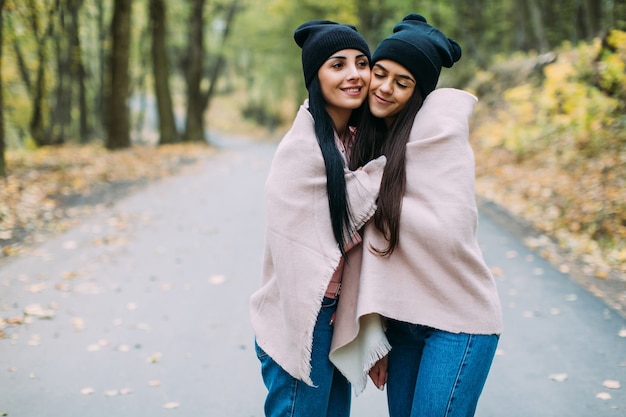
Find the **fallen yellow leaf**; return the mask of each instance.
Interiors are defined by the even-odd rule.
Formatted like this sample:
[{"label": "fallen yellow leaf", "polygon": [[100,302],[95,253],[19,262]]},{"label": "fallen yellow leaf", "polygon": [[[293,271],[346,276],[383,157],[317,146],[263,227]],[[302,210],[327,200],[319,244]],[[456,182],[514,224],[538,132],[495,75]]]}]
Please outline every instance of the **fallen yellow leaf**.
[{"label": "fallen yellow leaf", "polygon": [[219,285],[224,283],[225,281],[225,277],[222,275],[214,275],[209,278],[209,282],[214,285]]},{"label": "fallen yellow leaf", "polygon": [[24,313],[27,315],[37,317],[41,319],[49,319],[55,316],[55,312],[50,309],[45,309],[39,304],[30,304],[24,308]]},{"label": "fallen yellow leaf", "polygon": [[77,242],[73,241],[67,241],[63,243],[62,247],[65,249],[71,250],[72,249],[76,249],[78,245],[77,246]]},{"label": "fallen yellow leaf", "polygon": [[157,352],[155,353],[154,353],[149,357],[148,357],[146,361],[149,363],[157,363],[160,361],[161,357],[161,353]]},{"label": "fallen yellow leaf", "polygon": [[598,278],[603,279],[607,279],[609,275],[608,274],[606,271],[600,270],[596,272],[595,276]]},{"label": "fallen yellow leaf", "polygon": [[74,331],[79,332],[83,330],[85,324],[83,319],[79,317],[75,317],[74,319],[73,317],[71,321]]},{"label": "fallen yellow leaf", "polygon": [[619,381],[615,380],[606,380],[603,382],[603,386],[606,388],[611,389],[620,389],[621,387],[621,385]]}]

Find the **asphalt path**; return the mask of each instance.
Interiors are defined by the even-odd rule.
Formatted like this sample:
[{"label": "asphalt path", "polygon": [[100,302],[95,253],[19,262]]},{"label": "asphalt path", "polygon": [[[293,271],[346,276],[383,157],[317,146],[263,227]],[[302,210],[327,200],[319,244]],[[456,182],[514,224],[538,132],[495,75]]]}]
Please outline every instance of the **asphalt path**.
[{"label": "asphalt path", "polygon": [[[259,286],[263,237],[263,185],[276,144],[233,140],[223,142],[221,152],[175,176],[156,182],[83,220],[80,225],[46,241],[28,254],[0,265],[0,318],[4,320],[4,336],[0,341],[0,415],[15,417],[55,417],[262,416],[265,391],[253,347],[253,336],[248,317],[248,296]],[[479,236],[486,260],[495,273],[502,299],[505,328],[494,363],[476,414],[480,417],[587,417],[626,416],[626,321],[523,244],[522,238],[486,211],[480,217]],[[363,394],[353,399],[352,416],[387,417],[385,394],[369,385]]]}]

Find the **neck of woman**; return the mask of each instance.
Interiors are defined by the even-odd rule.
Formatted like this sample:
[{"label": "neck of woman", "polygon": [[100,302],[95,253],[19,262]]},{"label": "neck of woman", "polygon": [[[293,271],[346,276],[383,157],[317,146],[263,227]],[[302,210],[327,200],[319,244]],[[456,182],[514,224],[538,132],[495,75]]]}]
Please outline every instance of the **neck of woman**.
[{"label": "neck of woman", "polygon": [[346,134],[348,122],[352,113],[352,109],[346,109],[328,108],[327,106],[327,111],[333,122],[336,131],[339,138],[343,140]]}]

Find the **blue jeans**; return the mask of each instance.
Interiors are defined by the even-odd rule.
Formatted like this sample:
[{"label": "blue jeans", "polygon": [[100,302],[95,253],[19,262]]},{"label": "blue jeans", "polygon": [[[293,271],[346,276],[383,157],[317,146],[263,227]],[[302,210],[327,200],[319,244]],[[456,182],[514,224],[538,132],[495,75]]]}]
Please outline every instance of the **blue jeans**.
[{"label": "blue jeans", "polygon": [[499,339],[497,335],[454,334],[432,328],[389,319],[388,323],[387,336],[392,347],[388,360],[388,380],[387,387],[388,405],[390,417],[469,417],[473,416],[491,365]]},{"label": "blue jeans", "polygon": [[311,378],[315,387],[309,386],[305,383],[293,377],[285,371],[255,343],[257,356],[260,360],[263,380],[268,390],[264,408],[266,417],[348,417],[350,413],[351,397],[351,387],[348,381],[334,366],[328,358],[333,331],[333,327],[329,323],[337,308],[337,300],[324,298],[314,329],[313,338],[313,348],[311,360],[312,369]]}]

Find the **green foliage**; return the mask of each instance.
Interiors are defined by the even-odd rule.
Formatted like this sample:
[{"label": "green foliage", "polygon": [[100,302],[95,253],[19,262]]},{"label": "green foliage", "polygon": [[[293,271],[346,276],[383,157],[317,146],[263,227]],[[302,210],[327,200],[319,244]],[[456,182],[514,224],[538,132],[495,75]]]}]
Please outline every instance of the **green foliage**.
[{"label": "green foliage", "polygon": [[[491,1],[369,0],[238,0],[239,10],[227,44],[222,49],[220,27],[227,8],[234,0],[212,0],[206,2],[205,12],[206,28],[205,36],[206,58],[205,67],[208,74],[220,55],[227,57],[224,75],[220,80],[218,92],[245,92],[247,97],[240,110],[262,107],[262,112],[290,119],[296,107],[306,96],[300,66],[300,51],[293,41],[293,30],[302,22],[312,19],[328,19],[356,25],[373,48],[392,31],[393,26],[408,13],[420,13],[463,46],[463,61],[442,75],[442,86],[463,86],[490,63],[496,54],[509,54],[516,50],[538,50],[541,44],[554,45],[566,39],[576,42],[609,27],[625,28],[626,8],[622,3],[603,0],[597,3],[601,13],[593,23],[584,12],[582,3],[594,2],[535,0],[540,16],[537,29],[528,14],[528,2],[520,0]],[[48,130],[54,108],[55,90],[58,85],[55,46],[63,32],[58,30],[62,10],[73,2],[40,0],[8,0],[5,4],[5,31],[3,68],[9,137],[20,138],[28,135],[32,108],[31,87],[26,88],[23,73],[28,73],[32,82],[41,62],[37,51],[43,52],[45,73],[44,126]],[[94,126],[101,126],[105,121],[101,105],[108,86],[101,84],[108,69],[106,62],[111,52],[109,35],[113,2],[109,0],[82,0],[79,14],[81,51],[86,72],[86,93]],[[170,58],[173,90],[177,104],[185,102],[184,78],[188,39],[189,2],[166,0],[168,54]],[[131,71],[134,96],[149,94],[151,83],[147,0],[133,2]],[[622,60],[614,57],[603,60],[607,68],[595,82],[600,90],[621,98],[613,90],[622,88]],[[15,41],[23,53],[22,72],[13,46]],[[77,131],[77,110],[72,108],[73,131]],[[32,28],[33,17],[37,17],[38,28]],[[545,39],[537,39],[536,33],[543,33]],[[52,21],[54,30],[47,31]]]},{"label": "green foliage", "polygon": [[[604,47],[600,40],[573,48],[565,43],[556,61],[545,66],[541,77],[512,87],[504,91],[501,109],[495,113],[494,122],[505,135],[492,136],[491,146],[501,146],[515,154],[518,159],[527,158],[546,148],[550,148],[560,155],[559,159],[564,166],[575,162],[581,153],[588,157],[594,157],[609,149],[621,149],[626,143],[626,135],[623,123],[623,111],[626,107],[625,95],[626,77],[624,70],[626,55],[620,51],[626,43],[619,44],[625,32],[612,31]],[[486,123],[480,128],[485,131],[493,128],[492,123]]]},{"label": "green foliage", "polygon": [[[540,63],[539,56],[513,57],[510,74],[516,66],[519,79],[512,76],[497,77],[504,66],[496,64],[490,72],[480,74],[484,105],[479,104],[475,122],[474,138],[479,162],[477,166],[482,175],[496,175],[502,189],[514,190],[519,196],[506,195],[505,199],[523,197],[526,202],[519,215],[527,217],[540,229],[557,236],[563,246],[583,248],[583,252],[604,251],[614,267],[626,271],[626,199],[624,193],[626,174],[626,102],[625,98],[626,32],[612,31],[604,39],[573,46],[565,43],[557,52],[556,58],[548,63]],[[490,95],[484,85],[495,85],[496,95]],[[536,74],[525,82],[517,82],[533,70]]]},{"label": "green foliage", "polygon": [[615,30],[611,30],[605,40],[605,47],[601,49],[601,64],[603,67],[599,75],[599,87],[609,95],[618,98],[621,102],[621,109],[626,108],[626,32]]}]

